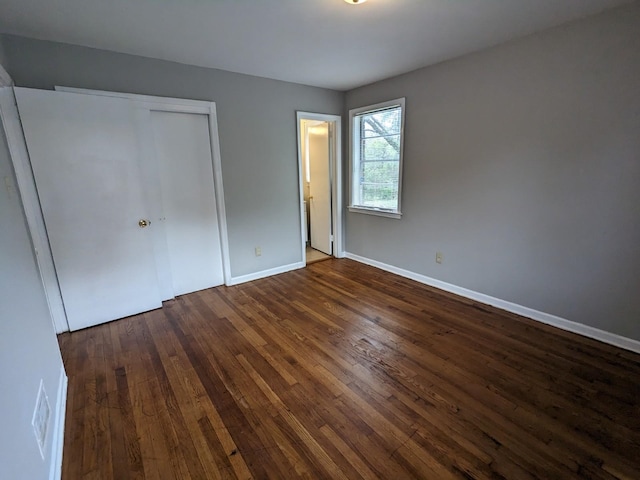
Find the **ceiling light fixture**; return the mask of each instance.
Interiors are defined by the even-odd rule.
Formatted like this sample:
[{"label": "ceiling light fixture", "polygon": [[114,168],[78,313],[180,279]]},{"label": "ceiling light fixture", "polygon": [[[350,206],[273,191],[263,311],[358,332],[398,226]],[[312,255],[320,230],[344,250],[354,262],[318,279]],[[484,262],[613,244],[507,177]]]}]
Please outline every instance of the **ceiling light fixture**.
[{"label": "ceiling light fixture", "polygon": [[368,0],[344,0],[346,3],[356,5],[365,3]]}]

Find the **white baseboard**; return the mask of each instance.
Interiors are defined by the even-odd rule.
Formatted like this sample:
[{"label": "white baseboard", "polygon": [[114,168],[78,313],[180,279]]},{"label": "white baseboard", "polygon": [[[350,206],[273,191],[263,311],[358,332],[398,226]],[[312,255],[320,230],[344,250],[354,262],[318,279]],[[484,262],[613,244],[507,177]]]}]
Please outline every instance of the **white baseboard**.
[{"label": "white baseboard", "polygon": [[231,278],[227,285],[230,286],[236,285],[247,282],[287,272],[306,267],[305,262],[297,262],[295,263],[286,265],[245,275]]},{"label": "white baseboard", "polygon": [[398,275],[452,293],[502,309],[555,327],[607,343],[633,352],[640,353],[640,341],[628,338],[569,320],[507,301],[451,284],[420,274],[351,253],[345,252],[345,257]]},{"label": "white baseboard", "polygon": [[52,436],[51,461],[49,480],[60,480],[62,471],[62,467],[65,421],[66,407],[67,397],[68,379],[65,372],[64,367],[61,367],[59,380],[58,393],[56,402],[55,421]]}]

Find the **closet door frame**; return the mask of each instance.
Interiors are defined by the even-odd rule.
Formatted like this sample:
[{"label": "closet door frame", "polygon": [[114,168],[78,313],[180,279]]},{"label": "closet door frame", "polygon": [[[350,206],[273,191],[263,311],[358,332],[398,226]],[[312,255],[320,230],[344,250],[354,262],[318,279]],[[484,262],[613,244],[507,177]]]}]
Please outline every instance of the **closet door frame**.
[{"label": "closet door frame", "polygon": [[14,92],[12,87],[2,87],[0,91],[0,115],[6,138],[31,238],[35,255],[56,334],[69,331],[69,327],[51,251],[33,175]]},{"label": "closet door frame", "polygon": [[[69,327],[46,231],[24,138],[12,87],[0,88],[0,113],[8,144],[36,256],[56,333],[69,332]],[[125,98],[153,111],[201,114],[208,116],[210,143],[213,165],[214,184],[224,278],[226,286],[231,282],[227,227],[216,107],[215,103],[211,102],[133,94],[56,86],[55,91],[102,96]]]}]

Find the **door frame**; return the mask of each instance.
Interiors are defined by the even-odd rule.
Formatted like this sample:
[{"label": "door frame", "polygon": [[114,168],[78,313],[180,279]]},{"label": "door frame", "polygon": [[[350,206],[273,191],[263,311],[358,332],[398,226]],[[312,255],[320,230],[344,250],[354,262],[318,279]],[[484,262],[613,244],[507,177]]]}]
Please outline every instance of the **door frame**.
[{"label": "door frame", "polygon": [[53,324],[56,334],[69,331],[69,327],[47,234],[41,210],[25,139],[17,106],[13,87],[0,88],[0,115],[5,133],[9,151],[13,165],[19,192],[22,202],[34,252]]},{"label": "door frame", "polygon": [[302,120],[320,121],[329,123],[330,155],[330,173],[332,208],[332,224],[333,244],[332,249],[334,258],[344,258],[343,228],[342,161],[342,117],[338,115],[316,113],[301,111],[296,111],[296,121],[299,185],[299,205],[301,226],[300,233],[302,261],[306,266],[306,249],[305,240],[306,218],[304,218],[304,167],[301,137],[302,133],[300,126]]}]

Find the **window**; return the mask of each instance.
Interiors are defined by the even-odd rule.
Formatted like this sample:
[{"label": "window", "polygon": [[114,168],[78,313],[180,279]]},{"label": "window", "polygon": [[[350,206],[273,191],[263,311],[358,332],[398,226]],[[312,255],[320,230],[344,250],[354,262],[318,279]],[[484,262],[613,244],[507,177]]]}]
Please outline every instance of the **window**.
[{"label": "window", "polygon": [[402,174],[403,131],[405,98],[350,110],[351,170],[351,196],[349,210],[357,212],[400,218],[401,214],[400,207]]}]

